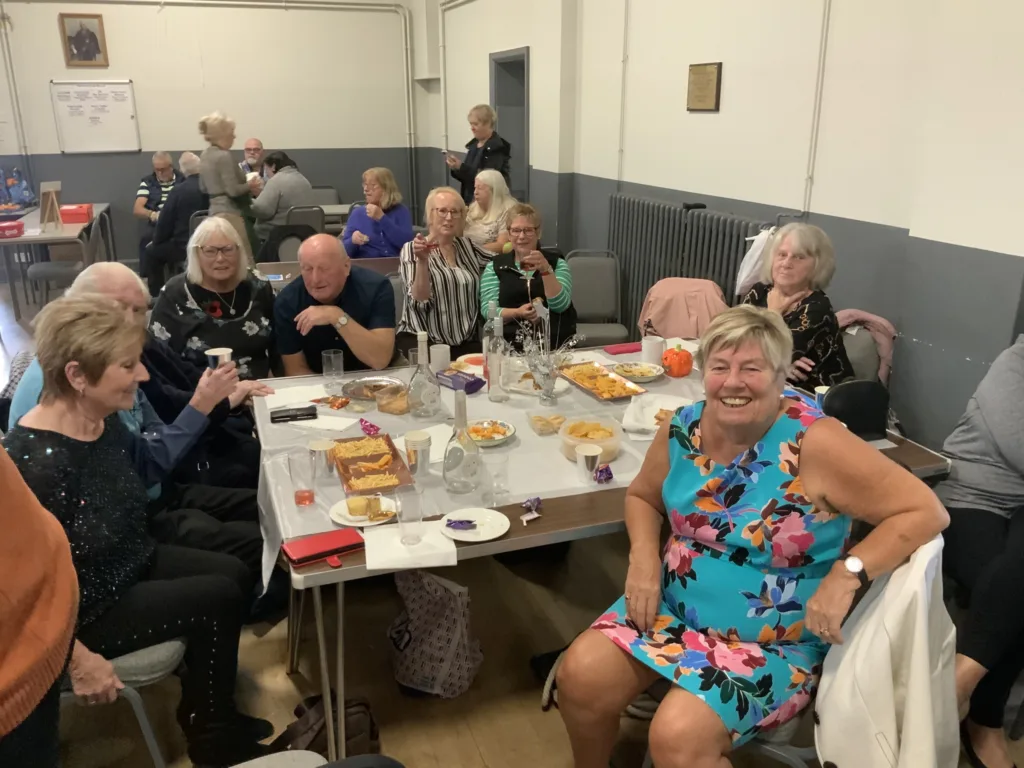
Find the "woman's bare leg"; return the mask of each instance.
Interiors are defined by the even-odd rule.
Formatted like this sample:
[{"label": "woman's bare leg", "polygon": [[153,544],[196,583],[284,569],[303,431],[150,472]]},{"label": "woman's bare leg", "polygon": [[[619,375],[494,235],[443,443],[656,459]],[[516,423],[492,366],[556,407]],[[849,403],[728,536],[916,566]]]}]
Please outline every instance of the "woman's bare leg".
[{"label": "woman's bare leg", "polygon": [[730,768],[732,764],[728,756],[732,750],[732,742],[723,722],[713,709],[694,695],[681,688],[673,686],[660,705],[652,722],[649,737],[651,755],[656,768]]}]

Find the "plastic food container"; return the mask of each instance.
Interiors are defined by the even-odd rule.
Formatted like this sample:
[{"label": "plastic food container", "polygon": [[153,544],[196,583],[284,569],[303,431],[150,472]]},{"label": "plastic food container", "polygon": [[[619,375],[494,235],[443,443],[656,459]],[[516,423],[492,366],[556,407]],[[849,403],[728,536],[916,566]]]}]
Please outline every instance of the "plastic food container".
[{"label": "plastic food container", "polygon": [[374,396],[378,410],[381,412],[396,415],[403,415],[409,413],[410,408],[408,390],[405,386],[396,384],[389,385],[375,392]]},{"label": "plastic food container", "polygon": [[[568,418],[559,430],[559,436],[561,443],[561,452],[570,462],[577,463],[576,446],[584,444],[595,445],[602,447],[600,463],[604,464],[612,461],[620,454],[623,437],[623,431],[620,424],[612,418],[604,416],[582,415],[575,415]],[[602,438],[591,438],[569,434],[575,426],[577,432],[582,425],[589,425],[590,431],[599,430],[606,430],[612,434]]]}]

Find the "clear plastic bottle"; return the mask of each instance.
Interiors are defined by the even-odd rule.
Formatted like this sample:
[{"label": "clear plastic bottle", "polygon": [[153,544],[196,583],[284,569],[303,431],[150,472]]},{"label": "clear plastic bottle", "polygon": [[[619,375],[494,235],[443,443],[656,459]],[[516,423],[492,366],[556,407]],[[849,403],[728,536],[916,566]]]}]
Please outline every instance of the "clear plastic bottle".
[{"label": "clear plastic bottle", "polygon": [[409,388],[409,402],[410,412],[414,417],[428,418],[437,414],[440,409],[440,385],[429,364],[428,336],[426,332],[421,331],[417,333],[418,349],[418,358],[417,367],[410,381]]},{"label": "clear plastic bottle", "polygon": [[445,449],[443,465],[443,479],[447,490],[454,494],[466,494],[474,491],[479,485],[481,464],[480,449],[470,435],[468,429],[466,396],[464,391],[455,391],[455,417],[454,432]]}]

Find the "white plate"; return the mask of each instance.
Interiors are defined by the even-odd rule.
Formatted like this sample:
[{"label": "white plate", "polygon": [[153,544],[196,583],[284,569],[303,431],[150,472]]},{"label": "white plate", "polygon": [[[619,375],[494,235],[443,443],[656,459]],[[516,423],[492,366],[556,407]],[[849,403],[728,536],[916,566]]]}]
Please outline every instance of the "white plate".
[{"label": "white plate", "polygon": [[[664,373],[664,368],[658,365],[645,363],[619,363],[612,368],[613,372],[635,383],[646,383],[651,382],[661,377]],[[649,368],[652,372],[648,374],[632,374],[627,372],[631,366]]]},{"label": "white plate", "polygon": [[476,444],[482,447],[492,447],[502,444],[506,442],[515,435],[516,431],[515,427],[506,421],[494,419],[481,419],[468,422],[467,427],[471,428],[474,426],[487,426],[493,424],[503,427],[506,431],[506,435],[490,439],[479,439],[475,437],[470,432],[470,437],[474,440]]},{"label": "white plate", "polygon": [[[507,386],[507,390],[517,394],[522,394],[539,397],[542,391],[534,388],[534,383],[532,379],[523,380],[521,377],[513,383]],[[556,378],[554,389],[554,395],[559,396],[563,395],[571,389],[572,385],[562,377]]]},{"label": "white plate", "polygon": [[[505,515],[492,509],[480,508],[466,508],[446,514],[440,521],[440,529],[443,534],[452,540],[467,542],[482,542],[496,539],[504,535],[510,529],[510,519]],[[455,530],[447,527],[448,519],[471,520],[476,521],[477,528],[470,530]]]},{"label": "white plate", "polygon": [[[347,500],[342,500],[331,507],[329,511],[329,515],[334,522],[347,526],[363,528],[376,526],[397,519],[394,514],[388,519],[371,522],[366,517],[360,518],[353,517],[348,514]],[[384,511],[396,512],[396,506],[393,500],[387,497],[381,497],[381,506]]]},{"label": "white plate", "polygon": [[464,363],[468,366],[464,373],[477,376],[482,376],[483,372],[483,365],[478,365],[470,364],[466,362],[468,358],[475,357],[482,357],[482,354],[478,353],[474,354],[467,354],[457,358],[456,362]]}]

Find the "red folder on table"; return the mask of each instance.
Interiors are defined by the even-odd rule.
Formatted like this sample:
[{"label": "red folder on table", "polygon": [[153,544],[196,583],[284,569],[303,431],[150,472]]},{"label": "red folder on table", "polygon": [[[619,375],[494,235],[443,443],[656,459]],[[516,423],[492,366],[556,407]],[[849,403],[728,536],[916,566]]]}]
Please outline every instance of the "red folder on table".
[{"label": "red folder on table", "polygon": [[[282,550],[288,559],[295,565],[306,565],[331,558],[357,551],[364,548],[364,539],[358,529],[352,528],[345,528],[308,536],[288,541],[282,546]],[[337,567],[332,561],[331,566]]]}]

